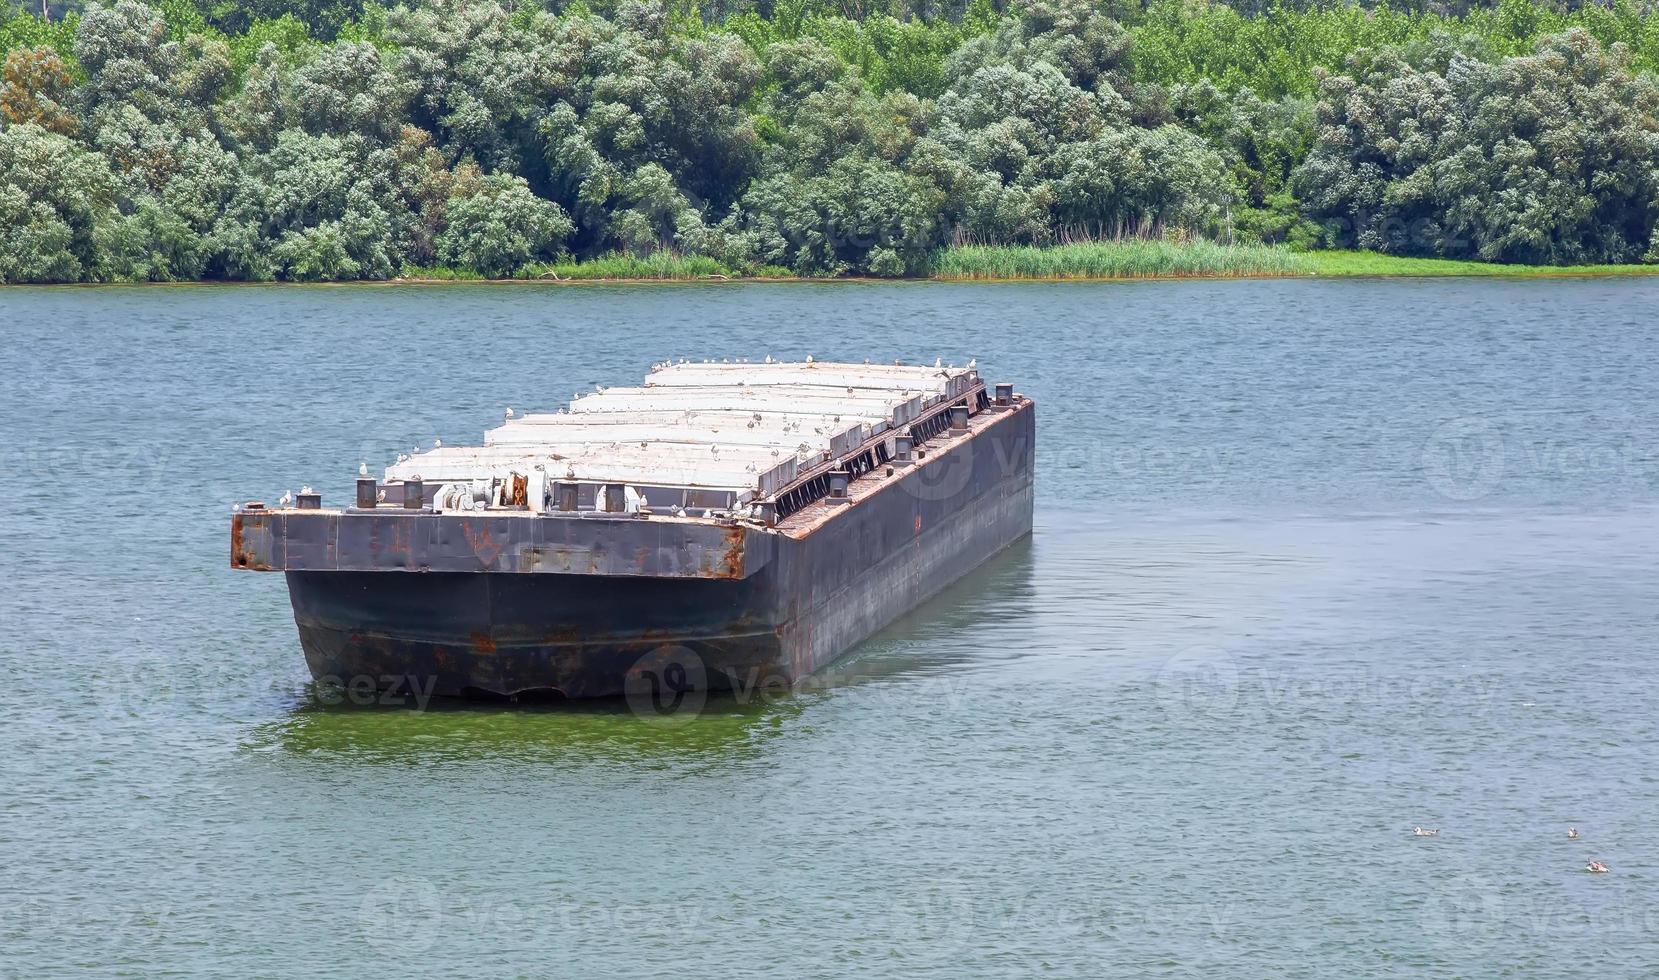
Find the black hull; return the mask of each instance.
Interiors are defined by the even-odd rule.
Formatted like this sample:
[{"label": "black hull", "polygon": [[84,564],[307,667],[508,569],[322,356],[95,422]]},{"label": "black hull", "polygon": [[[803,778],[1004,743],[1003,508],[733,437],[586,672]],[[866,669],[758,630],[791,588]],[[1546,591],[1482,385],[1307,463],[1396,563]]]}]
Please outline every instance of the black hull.
[{"label": "black hull", "polygon": [[[643,684],[709,690],[797,683],[1031,532],[1035,409],[1028,400],[1005,412],[978,416],[972,436],[933,447],[926,459],[889,477],[875,475],[856,482],[851,504],[821,504],[715,562],[713,577],[653,577],[649,575],[459,571],[286,570],[291,599],[308,664],[318,680],[457,696],[510,696],[543,691],[577,699],[632,694]],[[346,560],[342,535],[327,545]]]}]

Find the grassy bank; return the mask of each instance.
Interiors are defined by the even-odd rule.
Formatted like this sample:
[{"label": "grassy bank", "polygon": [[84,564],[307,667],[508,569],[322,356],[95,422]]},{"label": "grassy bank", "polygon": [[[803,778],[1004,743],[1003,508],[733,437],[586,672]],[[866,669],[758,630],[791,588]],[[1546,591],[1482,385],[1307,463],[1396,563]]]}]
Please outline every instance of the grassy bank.
[{"label": "grassy bank", "polygon": [[[935,256],[927,278],[944,281],[1115,280],[1203,278],[1501,277],[1507,278],[1587,277],[1659,274],[1659,265],[1534,266],[1403,257],[1360,251],[1294,252],[1279,246],[1130,240],[1053,246],[961,246],[943,249]],[[507,281],[612,282],[673,282],[763,280],[802,280],[786,269],[775,267],[743,269],[706,257],[660,252],[644,256],[613,254],[583,261],[572,260],[528,266]],[[427,267],[405,269],[400,280],[417,282],[496,281],[468,269]]]},{"label": "grassy bank", "polygon": [[1048,246],[961,246],[944,249],[935,258],[932,278],[949,280],[1110,279],[1297,276],[1310,274],[1314,271],[1306,256],[1279,247],[1256,245],[1226,245],[1202,240],[1180,243],[1158,240],[1128,240]]},{"label": "grassy bank", "polygon": [[1659,265],[1608,265],[1554,266],[1503,264],[1443,259],[1401,257],[1372,252],[1335,250],[1304,253],[1316,275],[1336,277],[1431,277],[1464,276],[1519,278],[1565,277],[1584,277],[1659,274]]}]

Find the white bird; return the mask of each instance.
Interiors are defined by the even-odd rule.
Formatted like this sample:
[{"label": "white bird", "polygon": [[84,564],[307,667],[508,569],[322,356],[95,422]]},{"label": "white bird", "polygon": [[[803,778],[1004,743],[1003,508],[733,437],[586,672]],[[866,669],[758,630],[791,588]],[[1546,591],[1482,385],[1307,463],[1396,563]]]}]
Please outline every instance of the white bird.
[{"label": "white bird", "polygon": [[1580,833],[1576,827],[1569,827],[1567,831],[1567,838],[1570,840],[1576,840],[1580,838]]},{"label": "white bird", "polygon": [[977,366],[977,358],[972,358],[968,363],[967,367],[970,369],[975,369]]},{"label": "white bird", "polygon": [[302,495],[309,495],[313,493],[313,488],[309,485],[303,485],[300,491]]},{"label": "white bird", "polygon": [[813,355],[807,354],[805,361],[809,364],[814,363]]},{"label": "white bird", "polygon": [[1429,829],[1418,826],[1413,828],[1413,834],[1417,837],[1431,837],[1436,836],[1439,832],[1439,828]]},{"label": "white bird", "polygon": [[942,367],[942,358],[936,357],[936,362],[934,366],[936,368]]},{"label": "white bird", "polygon": [[386,491],[383,489],[377,492],[377,503],[383,503],[386,498]]},{"label": "white bird", "polygon": [[510,406],[505,409],[505,419],[511,421],[515,415],[514,409]]},{"label": "white bird", "polygon": [[360,477],[367,477],[369,474],[367,466],[366,462],[360,462],[358,473]]},{"label": "white bird", "polygon": [[1610,870],[1606,864],[1598,860],[1590,860],[1586,866],[1586,871],[1599,874],[1606,873]]},{"label": "white bird", "polygon": [[286,508],[292,504],[293,498],[291,492],[285,490],[283,494],[279,499],[278,503],[279,507]]},{"label": "white bird", "polygon": [[763,363],[770,364],[774,362],[772,358],[769,354],[765,357],[765,362]]},{"label": "white bird", "polygon": [[409,454],[399,453],[396,458],[396,463],[401,463],[409,459]]}]

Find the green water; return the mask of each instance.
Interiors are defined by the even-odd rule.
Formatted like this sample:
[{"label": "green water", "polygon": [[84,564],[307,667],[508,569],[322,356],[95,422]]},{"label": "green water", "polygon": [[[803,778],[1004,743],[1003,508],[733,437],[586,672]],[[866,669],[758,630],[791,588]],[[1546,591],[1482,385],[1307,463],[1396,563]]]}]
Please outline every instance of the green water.
[{"label": "green water", "polygon": [[[1659,379],[1647,334],[1659,282],[1268,282],[1045,285],[65,289],[0,291],[0,737],[0,975],[940,976],[1648,976],[1659,970],[1655,681]],[[355,705],[308,684],[281,580],[227,567],[229,504],[311,483],[341,501],[361,459],[376,467],[417,443],[472,441],[509,406],[545,409],[594,382],[627,383],[663,357],[976,358],[989,380],[1013,379],[1040,404],[1037,531],[1030,540],[859,649],[806,691],[715,701],[687,724],[640,718],[619,704],[513,710],[435,703],[427,711]]]}]

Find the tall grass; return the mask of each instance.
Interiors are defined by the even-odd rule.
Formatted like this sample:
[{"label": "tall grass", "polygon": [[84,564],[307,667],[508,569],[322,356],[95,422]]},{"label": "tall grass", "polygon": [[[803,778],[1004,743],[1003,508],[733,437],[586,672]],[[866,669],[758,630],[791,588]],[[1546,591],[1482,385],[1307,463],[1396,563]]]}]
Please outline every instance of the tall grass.
[{"label": "tall grass", "polygon": [[660,251],[643,256],[621,253],[612,253],[581,261],[572,260],[536,264],[525,268],[520,275],[524,278],[555,280],[693,280],[711,278],[741,278],[743,273],[713,258]]},{"label": "tall grass", "polygon": [[1221,244],[1205,240],[1181,241],[1127,239],[1123,240],[1063,244],[1045,247],[964,245],[943,248],[933,259],[933,277],[943,279],[1106,279],[1283,276],[1308,275],[1314,268],[1306,256],[1278,246]]}]

